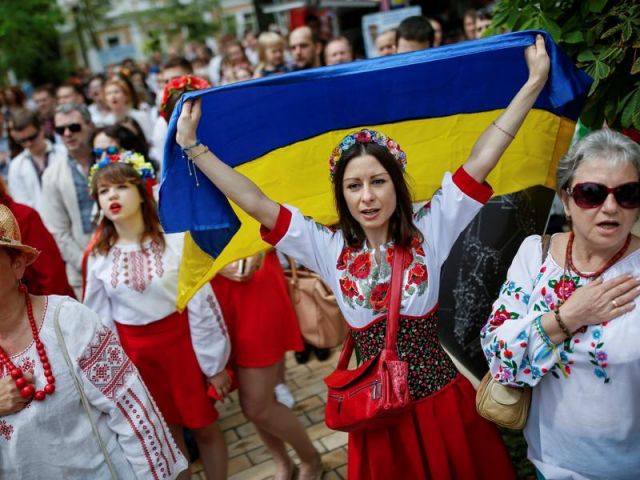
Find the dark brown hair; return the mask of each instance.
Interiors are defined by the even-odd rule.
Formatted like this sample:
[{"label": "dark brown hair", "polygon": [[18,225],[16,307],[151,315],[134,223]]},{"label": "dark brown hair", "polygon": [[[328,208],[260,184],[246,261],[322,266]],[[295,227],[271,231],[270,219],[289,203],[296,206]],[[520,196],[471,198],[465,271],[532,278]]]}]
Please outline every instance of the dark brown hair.
[{"label": "dark brown hair", "polygon": [[[140,239],[140,243],[147,239],[154,241],[164,249],[165,242],[156,207],[156,203],[152,195],[145,187],[142,180],[132,166],[124,163],[112,163],[102,168],[95,173],[91,186],[91,194],[99,206],[98,195],[99,186],[106,184],[110,185],[128,183],[135,185],[143,201],[141,205],[144,229]],[[104,216],[98,227],[98,237],[91,252],[106,255],[112,246],[116,243],[118,236],[113,222]]]},{"label": "dark brown hair", "polygon": [[14,112],[11,117],[9,121],[9,125],[11,130],[15,130],[20,131],[25,129],[32,125],[36,130],[40,130],[41,126],[41,121],[38,115],[30,110],[26,109],[19,109]]},{"label": "dark brown hair", "polygon": [[375,143],[362,144],[358,143],[343,153],[341,160],[336,167],[333,181],[334,197],[339,219],[338,223],[347,244],[351,247],[360,248],[366,239],[364,232],[361,226],[351,214],[348,208],[343,189],[343,183],[345,171],[348,164],[353,158],[365,155],[371,155],[377,159],[389,175],[394,186],[396,197],[396,208],[390,219],[389,228],[390,235],[395,244],[409,248],[412,239],[416,237],[422,241],[422,235],[413,222],[412,196],[404,175],[402,168],[388,149]]}]

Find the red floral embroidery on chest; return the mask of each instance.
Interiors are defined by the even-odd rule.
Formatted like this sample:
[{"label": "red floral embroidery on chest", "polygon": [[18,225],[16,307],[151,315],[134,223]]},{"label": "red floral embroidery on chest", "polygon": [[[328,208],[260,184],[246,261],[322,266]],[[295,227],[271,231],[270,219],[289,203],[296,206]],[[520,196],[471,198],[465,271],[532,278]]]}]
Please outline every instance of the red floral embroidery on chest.
[{"label": "red floral embroidery on chest", "polygon": [[144,292],[155,276],[161,279],[164,274],[164,268],[162,255],[163,253],[161,245],[154,241],[139,250],[128,252],[118,247],[113,247],[112,262],[111,284],[113,288],[117,287],[120,281],[131,289],[140,293]]},{"label": "red floral embroidery on chest", "polygon": [[[385,312],[389,302],[388,295],[391,270],[395,248],[391,245],[377,263],[372,257],[375,251],[371,250],[359,250],[345,245],[339,256],[336,265],[339,277],[340,292],[343,302],[352,308],[362,307],[377,313]],[[411,255],[406,257],[404,267],[406,280],[403,290],[403,297],[424,293],[427,287],[428,274],[425,251],[419,239],[415,238],[411,244]]]}]

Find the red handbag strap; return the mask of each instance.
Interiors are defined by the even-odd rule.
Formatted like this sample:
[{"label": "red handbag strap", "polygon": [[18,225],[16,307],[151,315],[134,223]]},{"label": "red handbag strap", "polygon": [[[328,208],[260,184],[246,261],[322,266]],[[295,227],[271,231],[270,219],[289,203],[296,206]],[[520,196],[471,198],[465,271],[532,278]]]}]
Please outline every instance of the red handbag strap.
[{"label": "red handbag strap", "polygon": [[[394,246],[394,251],[391,275],[389,296],[390,304],[388,309],[385,346],[386,349],[396,351],[396,340],[399,327],[399,318],[403,279],[404,281],[404,259],[406,255],[406,250],[399,246]],[[344,345],[336,367],[339,370],[346,370],[353,352],[354,346],[354,340],[351,332],[349,332]]]},{"label": "red handbag strap", "polygon": [[399,317],[402,294],[402,286],[404,278],[404,259],[406,255],[406,249],[395,244],[394,249],[393,261],[391,275],[391,282],[389,296],[390,299],[387,318],[385,349],[396,351],[396,340],[399,327]]}]

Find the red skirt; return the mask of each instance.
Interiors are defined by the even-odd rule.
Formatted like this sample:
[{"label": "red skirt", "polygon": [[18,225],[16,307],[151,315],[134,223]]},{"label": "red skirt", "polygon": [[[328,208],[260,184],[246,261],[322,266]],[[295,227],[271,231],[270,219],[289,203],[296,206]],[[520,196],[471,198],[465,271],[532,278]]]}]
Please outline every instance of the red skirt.
[{"label": "red skirt", "polygon": [[192,345],[187,312],[182,313],[174,313],[162,319],[147,325],[139,326],[124,325],[116,322],[117,330],[124,350],[138,369],[143,380],[168,424],[181,425],[190,428],[200,428],[217,421],[218,414],[213,401],[206,393],[207,386],[205,377],[200,368]]},{"label": "red skirt", "polygon": [[398,424],[390,428],[361,433],[349,434],[348,451],[348,479],[353,480],[383,480],[394,479],[431,480],[516,479],[516,473],[496,426],[477,415],[475,408],[475,391],[467,379],[460,375],[437,392],[416,402],[413,409],[400,418]]},{"label": "red skirt", "polygon": [[271,251],[265,257],[262,267],[246,282],[235,282],[219,275],[214,278],[211,283],[221,307],[232,345],[231,354],[231,362],[240,367],[251,368],[267,367],[280,361],[287,351],[300,351],[304,348],[297,318],[289,297],[284,274],[275,251]]}]

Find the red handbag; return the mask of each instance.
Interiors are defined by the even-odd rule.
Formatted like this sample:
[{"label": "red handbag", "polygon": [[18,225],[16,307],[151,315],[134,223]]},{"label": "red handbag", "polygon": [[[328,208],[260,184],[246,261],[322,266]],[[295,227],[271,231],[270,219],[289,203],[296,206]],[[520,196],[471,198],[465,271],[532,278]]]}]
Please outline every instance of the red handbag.
[{"label": "red handbag", "polygon": [[345,343],[335,371],[324,379],[329,390],[325,410],[325,422],[329,428],[346,432],[367,431],[386,427],[394,423],[399,415],[405,412],[412,405],[408,387],[408,363],[400,360],[397,354],[396,340],[399,326],[399,316],[403,275],[403,258],[406,254],[404,249],[396,247],[396,253],[393,258],[390,292],[390,303],[387,320],[385,346],[378,354],[354,370],[348,370],[348,364],[354,348],[354,340],[350,332]]}]

